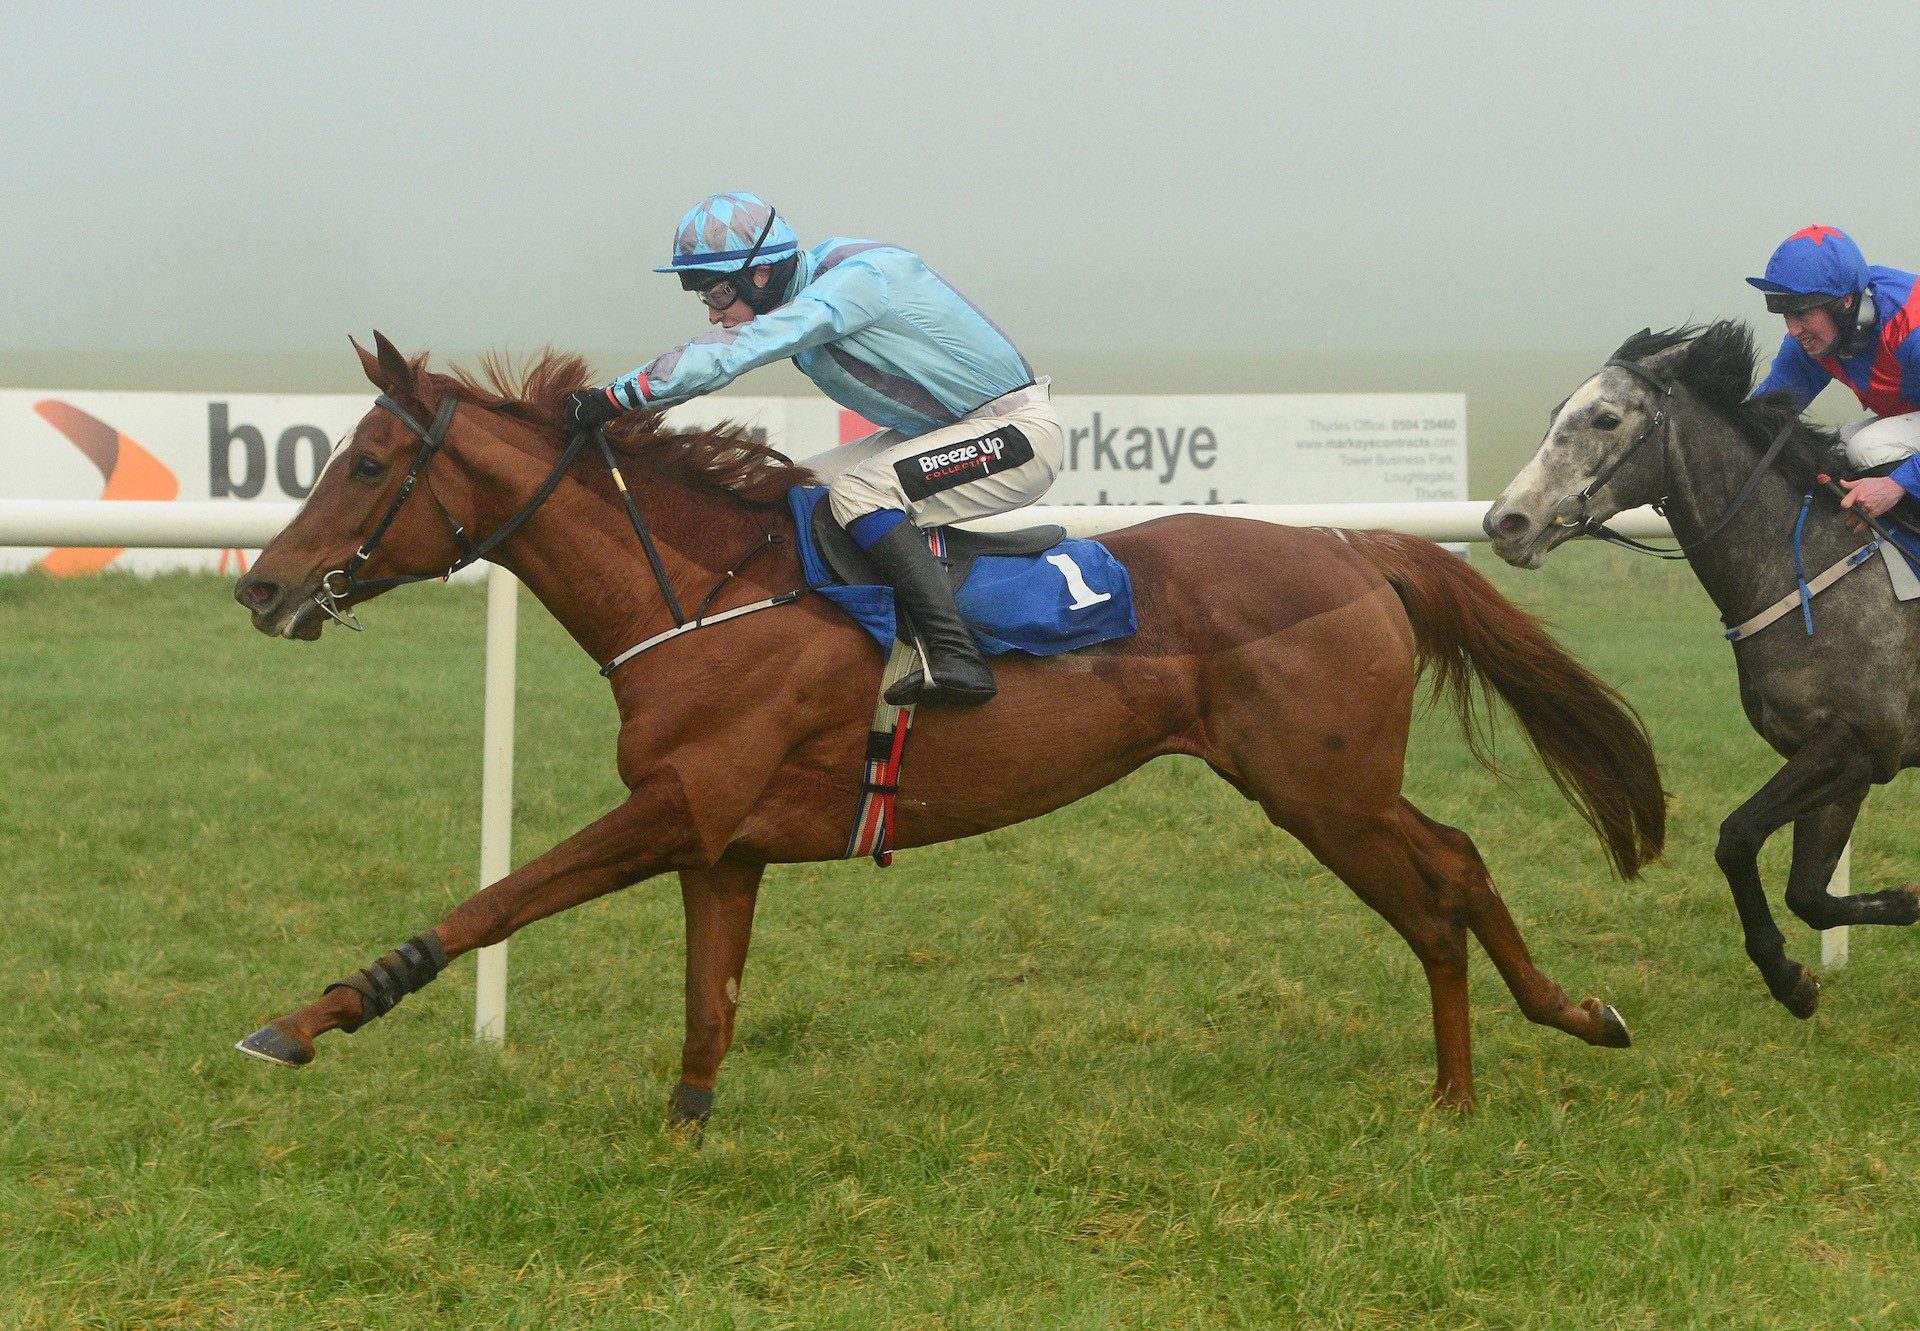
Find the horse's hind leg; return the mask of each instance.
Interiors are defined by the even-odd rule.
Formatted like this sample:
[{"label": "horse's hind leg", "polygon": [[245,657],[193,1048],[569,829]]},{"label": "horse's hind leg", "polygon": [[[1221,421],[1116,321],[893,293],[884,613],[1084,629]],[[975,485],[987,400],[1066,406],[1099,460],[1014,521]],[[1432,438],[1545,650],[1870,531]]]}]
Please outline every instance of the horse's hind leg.
[{"label": "horse's hind leg", "polygon": [[669,1100],[669,1126],[703,1126],[711,1112],[719,1068],[733,1041],[740,986],[749,945],[757,896],[765,866],[722,864],[706,870],[680,872],[686,931],[686,1025],[681,1077]]},{"label": "horse's hind leg", "polygon": [[1434,1093],[1435,1102],[1464,1110],[1475,1104],[1468,1002],[1466,933],[1452,913],[1444,909],[1415,862],[1405,833],[1392,813],[1381,816],[1292,809],[1262,800],[1270,819],[1298,836],[1306,847],[1405,939],[1424,968],[1429,985],[1438,1070]]},{"label": "horse's hind leg", "polygon": [[[1763,844],[1780,826],[1825,813],[1833,805],[1850,803],[1856,808],[1872,778],[1871,760],[1863,741],[1850,726],[1834,720],[1817,732],[1753,795],[1723,821],[1715,851],[1716,862],[1727,879],[1743,929],[1747,954],[1762,974],[1770,993],[1796,1016],[1809,1019],[1817,1008],[1819,986],[1811,971],[1786,955],[1784,939],[1771,916],[1757,862]],[[1911,922],[1913,917],[1871,919],[1873,911],[1912,911],[1911,894],[1897,890],[1831,901],[1816,909],[1812,897],[1823,894],[1833,864],[1820,868],[1830,848],[1834,862],[1845,839],[1831,840],[1835,823],[1816,817],[1812,842],[1803,855],[1796,835],[1791,904],[1813,910],[1819,924]]]},{"label": "horse's hind leg", "polygon": [[1592,996],[1573,1004],[1563,989],[1537,968],[1518,928],[1493,883],[1473,841],[1463,832],[1432,820],[1403,798],[1399,810],[1415,862],[1437,896],[1483,945],[1528,1020],[1570,1033],[1592,1045],[1626,1048],[1631,1042],[1627,1028],[1613,1007]]}]

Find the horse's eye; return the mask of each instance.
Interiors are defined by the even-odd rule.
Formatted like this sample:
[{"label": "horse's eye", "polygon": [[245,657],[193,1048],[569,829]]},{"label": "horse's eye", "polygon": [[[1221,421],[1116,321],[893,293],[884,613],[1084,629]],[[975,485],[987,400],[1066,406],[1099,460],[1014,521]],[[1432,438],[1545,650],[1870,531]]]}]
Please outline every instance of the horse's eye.
[{"label": "horse's eye", "polygon": [[352,474],[355,479],[365,481],[377,480],[387,467],[378,459],[370,455],[363,454],[354,464]]},{"label": "horse's eye", "polygon": [[1592,423],[1595,428],[1602,431],[1610,431],[1616,429],[1621,423],[1621,418],[1612,412],[1602,412],[1594,417]]}]

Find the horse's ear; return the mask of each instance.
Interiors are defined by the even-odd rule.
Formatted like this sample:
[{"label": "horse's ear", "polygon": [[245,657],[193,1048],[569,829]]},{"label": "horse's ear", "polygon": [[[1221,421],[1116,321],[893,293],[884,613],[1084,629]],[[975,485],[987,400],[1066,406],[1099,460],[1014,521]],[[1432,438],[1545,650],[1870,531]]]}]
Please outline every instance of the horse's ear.
[{"label": "horse's ear", "polygon": [[1612,354],[1611,359],[1624,360],[1637,360],[1642,350],[1652,338],[1651,328],[1644,328],[1620,344]]},{"label": "horse's ear", "polygon": [[384,378],[373,381],[391,394],[406,394],[418,398],[416,378],[413,368],[393,344],[379,331],[375,330],[374,335],[378,366]]},{"label": "horse's ear", "polygon": [[359,344],[357,340],[350,335],[349,339],[361,362],[364,372],[371,383],[384,391],[390,386],[384,382],[384,373],[378,360],[373,354]]}]

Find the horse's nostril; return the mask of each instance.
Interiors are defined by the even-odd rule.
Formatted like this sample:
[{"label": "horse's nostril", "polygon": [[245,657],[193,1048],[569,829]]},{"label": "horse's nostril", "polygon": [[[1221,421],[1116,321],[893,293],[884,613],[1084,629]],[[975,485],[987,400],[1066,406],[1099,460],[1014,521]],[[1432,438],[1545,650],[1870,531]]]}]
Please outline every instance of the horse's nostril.
[{"label": "horse's nostril", "polygon": [[1515,512],[1509,512],[1501,517],[1496,524],[1499,535],[1510,538],[1523,534],[1531,524],[1525,515]]},{"label": "horse's nostril", "polygon": [[246,605],[254,609],[262,609],[272,604],[279,596],[279,587],[272,581],[250,578],[241,581],[236,588],[236,598]]}]

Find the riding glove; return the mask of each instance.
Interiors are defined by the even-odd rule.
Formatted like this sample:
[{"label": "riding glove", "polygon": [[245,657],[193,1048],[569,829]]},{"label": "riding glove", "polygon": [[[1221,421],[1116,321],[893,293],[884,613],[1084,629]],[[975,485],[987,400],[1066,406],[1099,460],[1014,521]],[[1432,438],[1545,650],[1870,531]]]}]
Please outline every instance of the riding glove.
[{"label": "riding glove", "polygon": [[611,388],[592,388],[567,394],[563,402],[563,412],[569,423],[579,430],[587,430],[613,420],[628,410],[613,394]]}]

